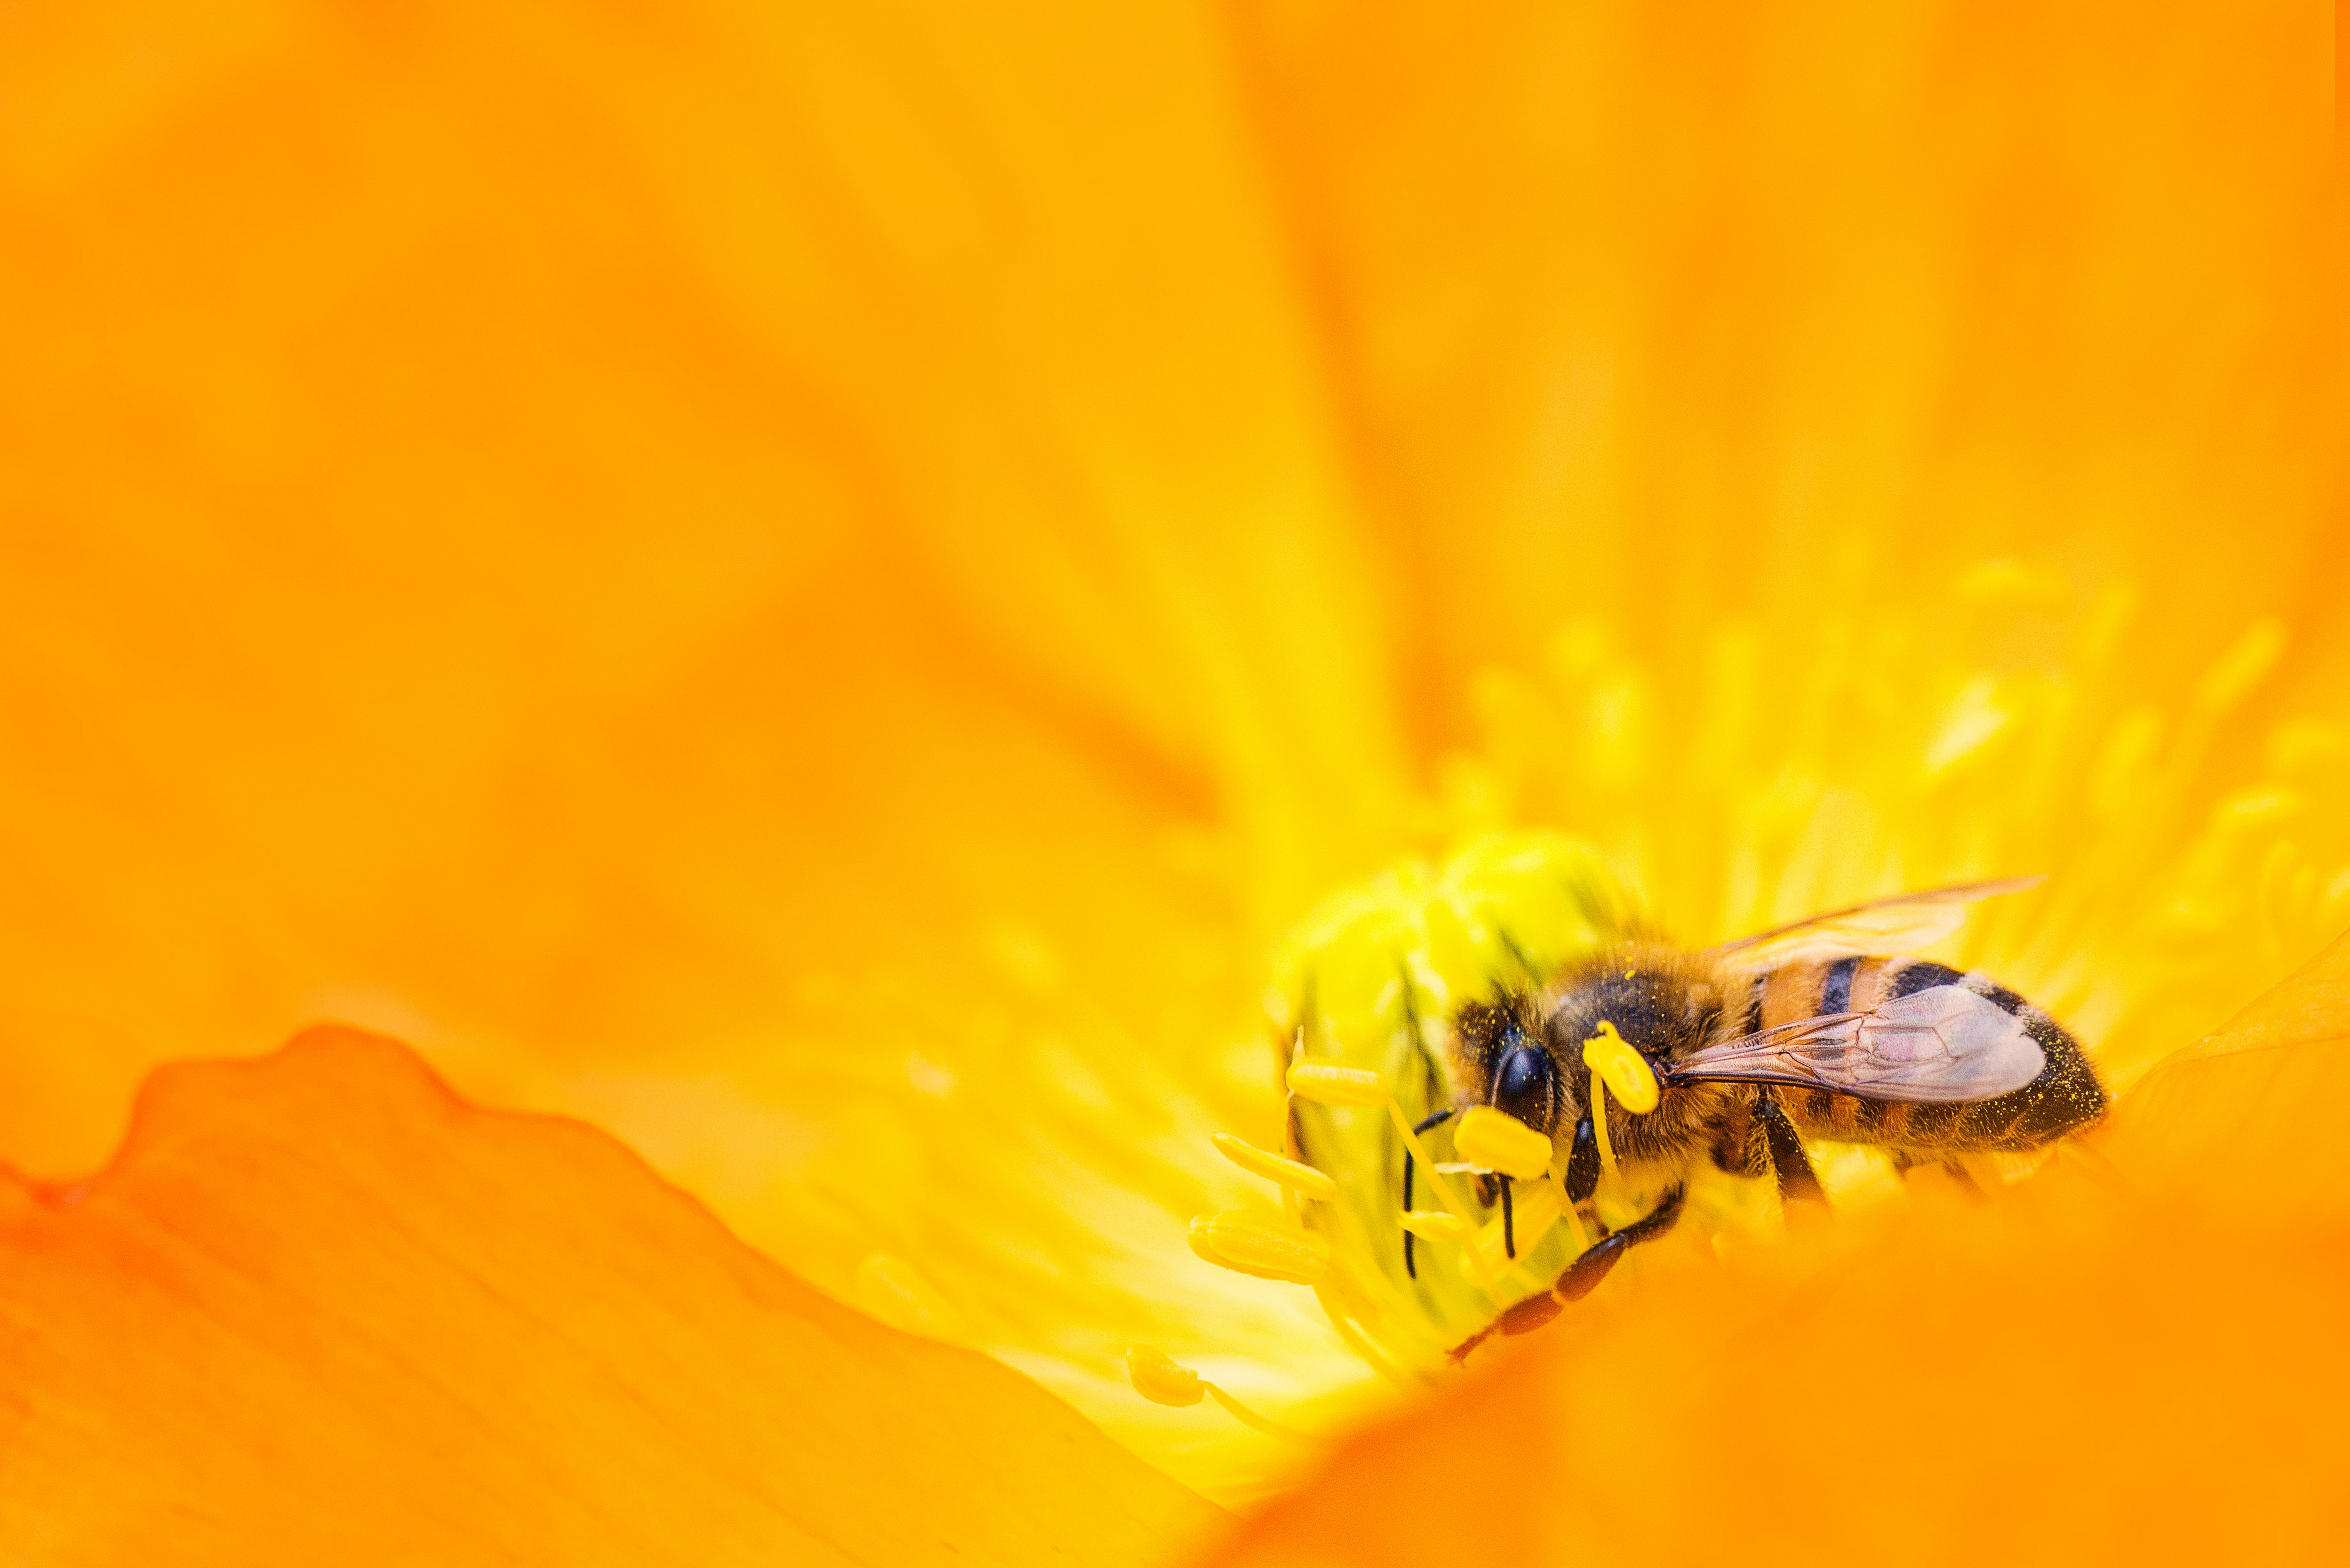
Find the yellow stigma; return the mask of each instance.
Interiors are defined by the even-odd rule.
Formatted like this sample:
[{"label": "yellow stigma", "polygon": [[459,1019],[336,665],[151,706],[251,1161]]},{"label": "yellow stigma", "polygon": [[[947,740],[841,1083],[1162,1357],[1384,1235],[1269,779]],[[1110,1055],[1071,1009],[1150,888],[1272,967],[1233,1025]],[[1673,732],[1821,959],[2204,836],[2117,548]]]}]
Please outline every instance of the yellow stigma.
[{"label": "yellow stigma", "polygon": [[1654,1075],[1644,1058],[1623,1040],[1611,1021],[1601,1020],[1594,1035],[1584,1043],[1582,1054],[1585,1064],[1597,1078],[1604,1078],[1607,1088],[1627,1110],[1638,1115],[1653,1112],[1659,1104],[1659,1089]]},{"label": "yellow stigma", "polygon": [[1328,1271],[1330,1243],[1321,1235],[1287,1226],[1274,1219],[1239,1210],[1196,1217],[1191,1223],[1187,1241],[1197,1256],[1214,1264],[1256,1277],[1307,1284],[1320,1281]]},{"label": "yellow stigma", "polygon": [[1206,1392],[1203,1381],[1196,1372],[1177,1363],[1152,1345],[1132,1345],[1125,1355],[1131,1386],[1145,1398],[1165,1407],[1186,1407],[1201,1403]]},{"label": "yellow stigma", "polygon": [[1327,1199],[1336,1191],[1334,1179],[1313,1167],[1260,1148],[1232,1134],[1217,1133],[1211,1136],[1214,1147],[1229,1159],[1243,1168],[1313,1199]]},{"label": "yellow stigma", "polygon": [[1402,1228],[1416,1236],[1427,1241],[1454,1242],[1465,1240],[1474,1232],[1474,1225],[1467,1218],[1446,1211],[1414,1210],[1401,1215]]},{"label": "yellow stigma", "polygon": [[1461,1158],[1481,1168],[1499,1172],[1521,1180],[1537,1180],[1552,1164],[1553,1147],[1550,1138],[1495,1107],[1477,1105],[1463,1113],[1457,1126],[1455,1147]]},{"label": "yellow stigma", "polygon": [[1383,1105],[1388,1095],[1379,1074],[1369,1069],[1300,1060],[1293,1064],[1286,1074],[1289,1090],[1308,1100],[1332,1106],[1370,1106]]}]

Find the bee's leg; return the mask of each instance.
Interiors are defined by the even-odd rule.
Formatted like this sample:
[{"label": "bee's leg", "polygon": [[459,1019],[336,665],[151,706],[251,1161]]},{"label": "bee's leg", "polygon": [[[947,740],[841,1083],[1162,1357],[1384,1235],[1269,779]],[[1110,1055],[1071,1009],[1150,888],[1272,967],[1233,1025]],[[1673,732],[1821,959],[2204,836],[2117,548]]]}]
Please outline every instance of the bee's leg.
[{"label": "bee's leg", "polygon": [[1923,1156],[1908,1148],[1895,1148],[1891,1154],[1894,1170],[1906,1181],[1913,1170],[1939,1166],[1963,1195],[1977,1201],[1986,1200],[1987,1197],[1981,1183],[1962,1159],[1955,1157],[1936,1158],[1930,1154]]},{"label": "bee's leg", "polygon": [[[1405,1148],[1402,1186],[1402,1208],[1405,1212],[1411,1210],[1414,1168],[1413,1155],[1408,1144]],[[1416,1278],[1416,1267],[1414,1256],[1414,1235],[1407,1229],[1403,1234],[1403,1253],[1408,1277]],[[1454,1113],[1450,1108],[1431,1114],[1412,1128],[1415,1135],[1428,1130],[1442,1123]]]},{"label": "bee's leg", "polygon": [[1547,1293],[1514,1303],[1493,1323],[1450,1352],[1452,1361],[1461,1361],[1482,1341],[1497,1332],[1507,1336],[1525,1334],[1546,1324],[1565,1307],[1593,1291],[1633,1245],[1668,1231],[1679,1218],[1685,1189],[1679,1184],[1668,1190],[1654,1209],[1640,1220],[1607,1236],[1573,1261]]},{"label": "bee's leg", "polygon": [[1574,1136],[1565,1179],[1565,1194],[1570,1203],[1579,1205],[1588,1201],[1595,1192],[1602,1168],[1595,1128],[1587,1114],[1578,1121]]},{"label": "bee's leg", "polygon": [[1576,1301],[1596,1287],[1630,1247],[1666,1232],[1677,1221],[1683,1203],[1684,1188],[1678,1184],[1667,1191],[1649,1213],[1632,1224],[1609,1234],[1579,1255],[1555,1282],[1550,1297],[1562,1305]]},{"label": "bee's leg", "polygon": [[1762,1130],[1771,1164],[1783,1202],[1806,1201],[1825,1202],[1825,1193],[1804,1150],[1797,1133],[1772,1088],[1759,1086],[1755,1092],[1755,1114]]},{"label": "bee's leg", "polygon": [[1515,1260],[1513,1200],[1511,1179],[1504,1174],[1500,1179],[1500,1187],[1506,1258]]}]

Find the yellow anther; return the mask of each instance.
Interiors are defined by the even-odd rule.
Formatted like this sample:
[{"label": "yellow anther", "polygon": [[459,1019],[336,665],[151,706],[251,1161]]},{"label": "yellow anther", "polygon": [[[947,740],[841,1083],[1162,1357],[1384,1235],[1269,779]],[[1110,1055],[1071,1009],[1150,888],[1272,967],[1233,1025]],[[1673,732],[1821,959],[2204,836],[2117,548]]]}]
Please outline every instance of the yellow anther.
[{"label": "yellow anther", "polygon": [[1455,1242],[1465,1240],[1475,1232],[1472,1222],[1461,1216],[1444,1211],[1414,1210],[1401,1215],[1402,1227],[1416,1236],[1428,1241]]},{"label": "yellow anther", "polygon": [[1552,1163],[1553,1148],[1551,1138],[1495,1107],[1477,1105],[1465,1111],[1457,1125],[1454,1147],[1463,1159],[1485,1170],[1496,1171],[1522,1180],[1538,1179]]},{"label": "yellow anther", "polygon": [[1177,1363],[1152,1345],[1132,1345],[1126,1352],[1127,1367],[1133,1388],[1146,1399],[1167,1407],[1184,1407],[1198,1405],[1206,1396],[1206,1385],[1197,1373]]},{"label": "yellow anther", "polygon": [[1213,1146],[1226,1158],[1243,1168],[1314,1199],[1328,1199],[1336,1190],[1334,1179],[1315,1168],[1267,1151],[1228,1133],[1212,1134]]},{"label": "yellow anther", "polygon": [[1381,1105],[1387,1098],[1387,1087],[1378,1074],[1369,1069],[1300,1060],[1294,1063],[1287,1072],[1287,1084],[1291,1092],[1319,1104],[1339,1106],[1367,1106]]},{"label": "yellow anther", "polygon": [[1660,1096],[1656,1078],[1645,1059],[1621,1037],[1610,1021],[1602,1020],[1595,1034],[1583,1044],[1583,1061],[1595,1075],[1605,1079],[1607,1088],[1624,1107],[1634,1114],[1647,1114],[1655,1111]]},{"label": "yellow anther", "polygon": [[1211,1263],[1256,1277],[1307,1284],[1315,1283],[1328,1272],[1329,1244],[1322,1236],[1246,1212],[1228,1211],[1198,1217],[1191,1220],[1187,1240],[1194,1253]]}]

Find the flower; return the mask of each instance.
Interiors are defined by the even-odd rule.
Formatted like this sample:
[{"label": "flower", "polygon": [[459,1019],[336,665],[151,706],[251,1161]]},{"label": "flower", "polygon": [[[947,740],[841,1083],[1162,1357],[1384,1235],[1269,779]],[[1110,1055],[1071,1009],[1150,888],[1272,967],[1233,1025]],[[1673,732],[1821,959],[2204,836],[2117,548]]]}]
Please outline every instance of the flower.
[{"label": "flower", "polygon": [[[1227,1500],[1287,1484],[1315,1451],[1131,1388],[1127,1350],[1150,1345],[1276,1422],[1323,1431],[1383,1397],[1305,1291],[1214,1269],[1185,1245],[1191,1219],[1263,1199],[1212,1137],[1277,1143],[1278,1097],[1256,996],[1268,954],[1324,898],[1510,825],[1569,828],[1670,928],[1698,940],[1855,895],[1984,869],[2050,871],[2047,890],[1970,929],[1970,951],[2076,1024],[2123,1083],[2213,1027],[2340,927],[2342,357],[2319,20],[2237,8],[1736,17],[1118,7],[1090,15],[486,5],[376,16],[314,7],[12,16],[5,136],[7,693],[6,1155],[46,1178],[98,1168],[136,1083],[159,1061],[264,1050],[321,1014],[409,1037],[467,1096],[602,1122],[766,1252],[841,1301],[1028,1370],[1138,1452]],[[305,1419],[295,1400],[215,1432],[265,1454]],[[62,1477],[109,1461],[97,1437],[55,1455]]]}]

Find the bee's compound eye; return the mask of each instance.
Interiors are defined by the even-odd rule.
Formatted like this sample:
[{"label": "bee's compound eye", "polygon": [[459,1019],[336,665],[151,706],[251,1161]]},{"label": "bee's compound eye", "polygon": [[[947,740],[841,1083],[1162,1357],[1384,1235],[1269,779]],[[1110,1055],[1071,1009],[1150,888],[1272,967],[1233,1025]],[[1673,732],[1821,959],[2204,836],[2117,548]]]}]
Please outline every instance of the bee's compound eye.
[{"label": "bee's compound eye", "polygon": [[1506,1053],[1494,1070],[1492,1101],[1494,1106],[1538,1131],[1549,1132],[1554,1114],[1554,1070],[1548,1054],[1539,1047],[1523,1044]]}]

